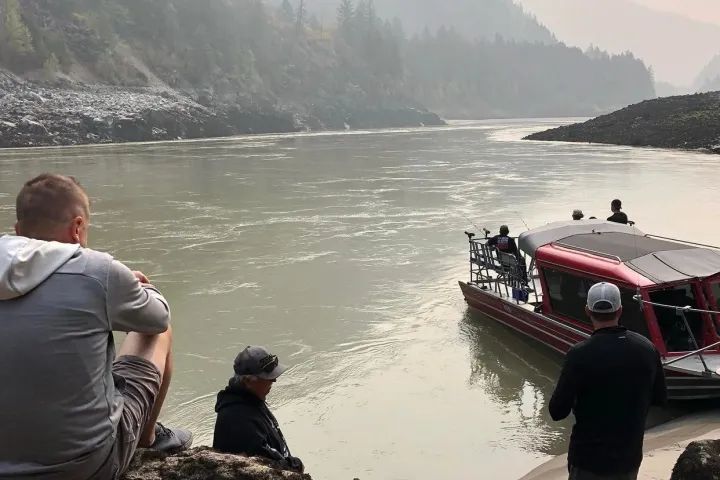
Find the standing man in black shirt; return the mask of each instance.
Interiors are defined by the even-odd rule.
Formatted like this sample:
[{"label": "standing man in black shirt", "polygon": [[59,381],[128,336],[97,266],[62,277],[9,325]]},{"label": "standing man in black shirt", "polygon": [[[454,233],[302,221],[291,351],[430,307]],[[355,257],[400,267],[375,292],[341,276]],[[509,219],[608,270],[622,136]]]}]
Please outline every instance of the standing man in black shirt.
[{"label": "standing man in black shirt", "polygon": [[651,404],[664,404],[666,400],[666,386],[660,356],[652,343],[642,335],[629,331],[618,323],[622,312],[621,295],[617,286],[604,282],[593,285],[588,292],[586,311],[593,324],[594,332],[590,338],[574,346],[568,353],[557,385],[549,404],[550,415],[557,421],[566,418],[572,410],[575,416],[568,457],[569,480],[636,480],[642,459],[642,451],[645,422]]},{"label": "standing man in black shirt", "polygon": [[628,224],[628,218],[626,214],[621,211],[622,207],[622,202],[618,199],[614,199],[611,203],[611,210],[613,213],[609,218],[608,216],[607,221],[624,224]]}]

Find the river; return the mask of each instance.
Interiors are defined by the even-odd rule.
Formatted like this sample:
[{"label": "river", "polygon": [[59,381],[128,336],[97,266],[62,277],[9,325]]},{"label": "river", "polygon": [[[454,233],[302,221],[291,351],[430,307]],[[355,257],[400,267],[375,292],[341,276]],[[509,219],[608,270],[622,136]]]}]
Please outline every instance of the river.
[{"label": "river", "polygon": [[562,359],[467,309],[456,281],[467,277],[467,240],[462,231],[509,224],[512,234],[557,219],[568,219],[573,208],[582,208],[588,216],[607,217],[611,198],[621,197],[629,215],[643,231],[718,244],[720,199],[717,177],[720,156],[628,147],[520,141],[522,136],[569,120],[459,122],[443,128],[254,136],[202,141],[0,151],[0,224],[9,232],[14,221],[14,196],[25,180],[45,170],[76,175],[92,198],[91,246],[106,251],[147,274],[171,301],[175,335],[176,369],[163,421],[192,428],[198,445],[212,443],[214,394],[227,383],[235,354],[247,344],[265,344],[292,368],[278,380],[269,399],[292,448],[316,479],[353,479],[515,478],[566,448],[570,422],[552,423],[545,407]]}]

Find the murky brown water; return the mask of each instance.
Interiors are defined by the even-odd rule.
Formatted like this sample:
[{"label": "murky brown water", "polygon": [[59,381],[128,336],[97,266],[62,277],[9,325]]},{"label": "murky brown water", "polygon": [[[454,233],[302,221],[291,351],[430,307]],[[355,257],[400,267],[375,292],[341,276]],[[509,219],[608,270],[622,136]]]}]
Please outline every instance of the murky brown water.
[{"label": "murky brown water", "polygon": [[455,281],[467,278],[465,229],[508,223],[515,234],[530,226],[568,217],[573,208],[582,208],[587,215],[606,216],[610,199],[621,196],[631,217],[645,231],[718,244],[720,195],[717,179],[720,156],[607,146],[519,142],[521,135],[560,122],[512,121],[456,124],[450,128],[328,134],[266,136],[164,144],[0,151],[0,224],[9,232],[13,222],[14,196],[24,180],[45,170],[76,175],[92,194],[94,212],[91,244],[146,272],[172,302],[176,339],[176,372],[164,420],[191,427],[200,443],[212,441],[214,395],[230,377],[232,357],[247,344],[264,344],[293,367],[276,385],[270,399],[294,451],[317,479],[353,479],[515,478],[566,446],[569,423],[553,424],[545,410],[561,360],[541,347],[468,311]]}]

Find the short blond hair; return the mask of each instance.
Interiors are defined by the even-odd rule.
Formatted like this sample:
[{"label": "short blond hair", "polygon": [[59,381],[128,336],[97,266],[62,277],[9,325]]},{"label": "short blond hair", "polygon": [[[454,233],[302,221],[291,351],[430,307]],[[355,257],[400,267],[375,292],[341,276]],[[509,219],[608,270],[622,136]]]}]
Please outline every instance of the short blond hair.
[{"label": "short blond hair", "polygon": [[90,215],[88,197],[81,185],[74,177],[56,174],[44,173],[26,182],[16,198],[16,213],[19,229],[24,232],[47,232],[80,215],[88,219]]}]

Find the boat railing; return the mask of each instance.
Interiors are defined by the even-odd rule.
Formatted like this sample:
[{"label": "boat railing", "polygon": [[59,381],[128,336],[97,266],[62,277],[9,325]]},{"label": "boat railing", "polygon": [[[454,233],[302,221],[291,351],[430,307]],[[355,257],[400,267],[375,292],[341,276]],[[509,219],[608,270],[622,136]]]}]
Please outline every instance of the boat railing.
[{"label": "boat railing", "polygon": [[486,237],[476,238],[474,233],[464,232],[468,236],[470,252],[470,282],[483,288],[492,288],[496,292],[512,298],[518,303],[527,303],[532,301],[539,304],[540,298],[537,287],[534,258],[530,262],[530,268],[527,268],[527,258],[522,251],[520,257],[505,252],[501,252],[491,245],[487,244],[488,239],[486,231]]},{"label": "boat railing", "polygon": [[720,346],[720,342],[717,342],[710,345],[704,347],[700,349],[687,353],[678,357],[674,357],[670,360],[666,362],[663,362],[663,366],[667,366],[689,357],[700,354],[704,351]]},{"label": "boat railing", "polygon": [[715,343],[701,348],[699,345],[691,328],[685,314],[690,312],[716,314],[719,312],[709,310],[699,309],[689,306],[681,306],[665,304],[644,300],[640,294],[633,296],[633,299],[643,305],[651,305],[660,308],[673,309],[682,319],[684,326],[690,337],[694,345],[696,350],[686,353],[667,362],[663,362],[664,367],[670,365],[683,359],[697,355],[703,366],[704,370],[703,374],[707,375],[718,374],[708,368],[702,353],[714,347],[720,346],[720,342]]},{"label": "boat railing", "polygon": [[645,236],[652,238],[671,241],[689,245],[694,246],[714,249],[716,250],[720,250],[720,247],[712,245],[699,243],[685,240],[678,239],[664,236],[649,234]]}]

